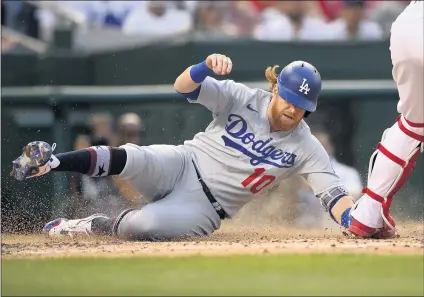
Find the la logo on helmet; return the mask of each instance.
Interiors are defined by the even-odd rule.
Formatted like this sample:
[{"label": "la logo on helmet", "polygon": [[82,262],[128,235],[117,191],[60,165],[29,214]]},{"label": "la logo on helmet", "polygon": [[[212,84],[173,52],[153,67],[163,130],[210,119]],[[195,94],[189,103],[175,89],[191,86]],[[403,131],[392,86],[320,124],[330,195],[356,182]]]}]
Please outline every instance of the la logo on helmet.
[{"label": "la logo on helmet", "polygon": [[299,91],[305,94],[306,96],[309,93],[310,89],[306,78],[304,78],[303,81],[302,85],[300,86]]}]

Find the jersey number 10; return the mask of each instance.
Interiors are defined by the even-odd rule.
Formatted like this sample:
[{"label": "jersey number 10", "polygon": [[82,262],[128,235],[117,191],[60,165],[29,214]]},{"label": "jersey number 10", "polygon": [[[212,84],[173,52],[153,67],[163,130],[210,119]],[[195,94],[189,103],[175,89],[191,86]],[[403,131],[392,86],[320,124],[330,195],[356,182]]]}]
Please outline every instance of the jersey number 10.
[{"label": "jersey number 10", "polygon": [[263,189],[271,184],[276,178],[275,176],[269,175],[264,175],[261,177],[262,174],[266,171],[265,168],[256,168],[252,174],[248,177],[241,183],[244,188],[248,187],[252,182],[257,181],[252,185],[250,187],[250,191],[254,194],[258,193],[259,192]]}]

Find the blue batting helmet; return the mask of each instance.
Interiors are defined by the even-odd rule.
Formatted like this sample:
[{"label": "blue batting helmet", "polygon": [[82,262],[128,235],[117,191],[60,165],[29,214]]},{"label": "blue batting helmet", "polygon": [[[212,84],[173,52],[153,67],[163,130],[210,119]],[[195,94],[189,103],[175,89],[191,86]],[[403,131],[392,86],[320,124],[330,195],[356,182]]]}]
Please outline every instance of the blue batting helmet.
[{"label": "blue batting helmet", "polygon": [[317,102],[322,86],[321,76],[314,66],[309,63],[302,61],[294,61],[282,69],[278,77],[277,89],[280,96],[285,100],[309,112],[314,112],[317,106]]}]

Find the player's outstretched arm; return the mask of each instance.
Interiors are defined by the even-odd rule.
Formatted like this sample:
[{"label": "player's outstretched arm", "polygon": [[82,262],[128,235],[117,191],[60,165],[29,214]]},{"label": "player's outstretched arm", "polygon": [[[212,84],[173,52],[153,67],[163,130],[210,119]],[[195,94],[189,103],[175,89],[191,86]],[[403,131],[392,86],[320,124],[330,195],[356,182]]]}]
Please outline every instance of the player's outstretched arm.
[{"label": "player's outstretched arm", "polygon": [[315,172],[304,175],[305,178],[309,185],[313,190],[318,199],[320,199],[321,203],[325,210],[329,213],[330,217],[340,225],[346,228],[348,228],[351,222],[350,211],[354,204],[354,199],[352,197],[341,183],[339,177],[329,168],[327,168],[327,172]]},{"label": "player's outstretched arm", "polygon": [[210,75],[212,72],[218,75],[227,75],[231,73],[232,67],[232,62],[230,58],[224,55],[218,54],[212,54],[207,57],[206,60],[198,64],[190,66],[182,73],[178,76],[174,84],[174,89],[178,92],[182,94],[188,94],[196,90],[209,74]]}]

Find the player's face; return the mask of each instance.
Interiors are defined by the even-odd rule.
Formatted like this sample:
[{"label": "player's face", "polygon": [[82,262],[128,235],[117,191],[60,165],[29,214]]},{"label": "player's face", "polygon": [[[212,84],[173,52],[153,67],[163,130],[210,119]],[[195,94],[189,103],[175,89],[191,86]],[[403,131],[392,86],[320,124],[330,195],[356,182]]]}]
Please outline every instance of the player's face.
[{"label": "player's face", "polygon": [[293,129],[303,118],[305,114],[305,110],[298,107],[281,98],[275,90],[274,95],[269,106],[268,110],[268,114],[272,130],[277,131],[287,131]]}]

